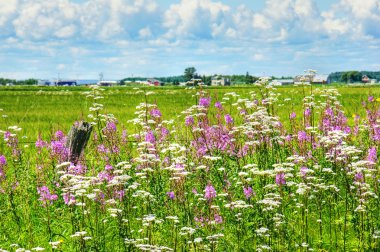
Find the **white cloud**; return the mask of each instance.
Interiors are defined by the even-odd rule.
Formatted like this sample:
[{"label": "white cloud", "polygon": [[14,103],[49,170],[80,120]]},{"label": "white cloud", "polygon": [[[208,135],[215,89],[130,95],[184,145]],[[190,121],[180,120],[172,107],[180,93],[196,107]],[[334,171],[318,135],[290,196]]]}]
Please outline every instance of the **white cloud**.
[{"label": "white cloud", "polygon": [[168,29],[167,37],[172,38],[178,37],[199,38],[212,38],[224,34],[224,32],[228,30],[228,19],[231,15],[230,10],[231,8],[227,5],[209,0],[182,0],[180,3],[171,5],[169,9],[165,12],[163,26]]}]

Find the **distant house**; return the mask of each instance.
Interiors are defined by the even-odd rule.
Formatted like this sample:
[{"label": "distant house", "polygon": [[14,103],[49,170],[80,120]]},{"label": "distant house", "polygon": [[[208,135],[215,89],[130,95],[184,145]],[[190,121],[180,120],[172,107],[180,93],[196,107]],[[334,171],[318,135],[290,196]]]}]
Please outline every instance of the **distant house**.
[{"label": "distant house", "polygon": [[312,76],[304,75],[299,75],[295,77],[294,78],[294,84],[327,84],[329,83],[328,79],[328,75],[316,75]]},{"label": "distant house", "polygon": [[102,80],[104,81],[100,81],[96,84],[99,86],[115,86],[119,83],[116,81],[112,81]]},{"label": "distant house", "polygon": [[276,82],[280,84],[281,85],[289,85],[294,84],[294,80],[292,79],[278,79],[273,81]]},{"label": "distant house", "polygon": [[77,81],[73,80],[57,80],[53,82],[53,85],[56,86],[75,86],[77,85]]},{"label": "distant house", "polygon": [[308,76],[300,75],[298,75],[294,77],[294,84],[310,84],[311,82],[311,78]]},{"label": "distant house", "polygon": [[38,81],[37,85],[40,86],[52,86],[54,85],[52,81],[48,80],[38,80]]},{"label": "distant house", "polygon": [[377,80],[375,79],[370,79],[370,83],[372,84],[376,84],[377,82]]},{"label": "distant house", "polygon": [[148,85],[155,86],[159,86],[163,84],[162,82],[156,79],[148,79],[147,81]]},{"label": "distant house", "polygon": [[328,82],[328,75],[315,75],[312,80],[312,84],[327,84]]},{"label": "distant house", "polygon": [[371,80],[370,79],[367,75],[363,75],[362,77],[362,81],[363,83],[367,83]]},{"label": "distant house", "polygon": [[191,80],[186,82],[186,86],[193,86],[200,85],[204,85],[204,83],[202,79],[196,78],[192,78]]},{"label": "distant house", "polygon": [[220,76],[214,76],[213,78],[212,76],[211,82],[211,86],[227,86],[231,85],[231,82],[229,78],[225,78]]}]

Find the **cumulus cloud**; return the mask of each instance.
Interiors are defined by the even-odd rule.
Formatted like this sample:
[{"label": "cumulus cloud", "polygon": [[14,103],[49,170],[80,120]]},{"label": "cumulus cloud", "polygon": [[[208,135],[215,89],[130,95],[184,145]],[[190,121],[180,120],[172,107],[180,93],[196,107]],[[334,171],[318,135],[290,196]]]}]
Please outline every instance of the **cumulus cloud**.
[{"label": "cumulus cloud", "polygon": [[330,34],[335,34],[343,35],[347,38],[350,38],[355,40],[365,38],[380,38],[380,1],[376,0],[368,0],[364,1],[356,0],[341,0],[332,6],[331,10],[321,13],[324,18],[323,25],[325,30]]},{"label": "cumulus cloud", "polygon": [[225,33],[228,28],[228,24],[231,8],[227,5],[209,0],[182,0],[180,3],[171,5],[169,9],[165,12],[163,26],[168,29],[166,36],[172,38],[176,37],[199,38],[212,38]]}]

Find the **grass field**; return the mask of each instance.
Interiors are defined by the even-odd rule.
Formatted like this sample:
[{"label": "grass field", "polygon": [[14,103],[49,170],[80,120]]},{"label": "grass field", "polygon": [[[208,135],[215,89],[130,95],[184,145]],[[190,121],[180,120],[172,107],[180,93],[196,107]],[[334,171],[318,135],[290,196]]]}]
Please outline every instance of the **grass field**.
[{"label": "grass field", "polygon": [[[380,176],[378,156],[380,144],[380,87],[314,86],[273,88],[263,83],[256,86],[187,89],[176,87],[145,88],[113,87],[102,90],[85,87],[0,87],[0,129],[3,136],[0,140],[0,251],[44,250],[49,251],[375,251],[380,249]],[[67,134],[74,122],[84,120],[92,123],[93,129],[85,152],[76,155],[73,147],[66,144]]]},{"label": "grass field", "polygon": [[[0,114],[7,116],[0,119],[0,129],[5,130],[8,126],[16,125],[22,128],[21,134],[26,136],[34,142],[39,134],[51,136],[57,129],[68,131],[75,120],[86,120],[91,103],[84,93],[92,90],[87,87],[24,87],[0,87]],[[137,90],[133,87],[107,87],[102,95],[106,98],[102,101],[106,113],[114,114],[122,126],[129,129],[133,127],[126,122],[134,117],[135,109],[138,104],[145,101],[144,92],[155,92],[148,96],[148,103],[155,103],[161,108],[164,118],[174,119],[187,108],[197,103],[198,98],[194,97],[198,90],[175,87],[165,87],[141,88]],[[373,86],[361,87],[335,86],[341,95],[339,99],[348,117],[362,113],[361,106],[361,101],[365,101],[370,94],[376,97],[380,97],[380,87]],[[277,88],[279,95],[279,105],[276,109],[282,120],[288,118],[291,109],[297,112],[302,111],[303,87],[286,86]],[[258,87],[246,86],[238,87],[204,87],[213,99],[221,99],[224,93],[235,92],[242,98],[249,98],[249,92],[258,92]],[[314,91],[318,100],[318,90],[332,87],[324,86],[315,86]],[[310,94],[309,88],[306,88],[306,93]],[[291,101],[283,101],[289,97]]]}]

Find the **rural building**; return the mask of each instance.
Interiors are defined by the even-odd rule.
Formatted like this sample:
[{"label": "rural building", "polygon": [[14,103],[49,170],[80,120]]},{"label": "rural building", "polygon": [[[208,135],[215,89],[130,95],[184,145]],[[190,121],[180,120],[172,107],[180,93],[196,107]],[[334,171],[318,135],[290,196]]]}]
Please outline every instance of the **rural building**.
[{"label": "rural building", "polygon": [[275,81],[276,82],[281,84],[279,85],[289,85],[294,84],[294,80],[292,79],[278,79],[273,81]]},{"label": "rural building", "polygon": [[56,86],[75,86],[77,85],[77,81],[75,80],[57,80],[53,82],[53,85]]},{"label": "rural building", "polygon": [[213,78],[212,76],[211,82],[211,86],[227,86],[231,85],[231,82],[229,78],[225,78],[220,76],[214,76]]},{"label": "rural building", "polygon": [[112,81],[102,80],[104,81],[100,81],[96,84],[99,86],[114,86],[118,85],[118,82],[116,81]]},{"label": "rural building", "polygon": [[367,75],[363,75],[362,78],[362,82],[364,83],[368,83],[370,80],[368,76]]},{"label": "rural building", "polygon": [[186,82],[186,86],[193,86],[200,85],[204,85],[204,83],[202,79],[196,78],[192,78],[191,80]]},{"label": "rural building", "polygon": [[299,75],[294,78],[294,84],[327,84],[329,83],[328,79],[328,75],[317,75],[311,76]]},{"label": "rural building", "polygon": [[312,80],[312,84],[325,84],[329,83],[328,80],[328,75],[315,75]]},{"label": "rural building", "polygon": [[159,86],[163,84],[162,82],[156,79],[148,79],[147,81],[148,85],[155,86]]}]

